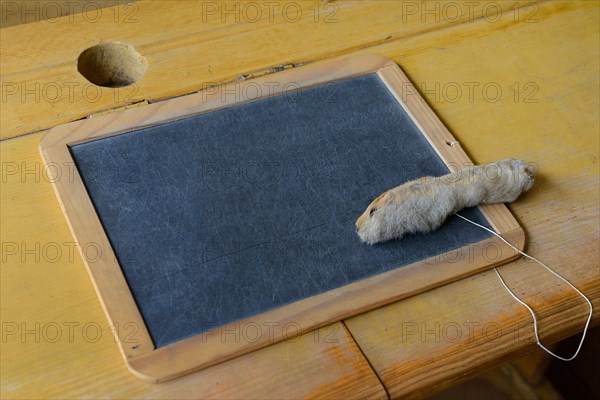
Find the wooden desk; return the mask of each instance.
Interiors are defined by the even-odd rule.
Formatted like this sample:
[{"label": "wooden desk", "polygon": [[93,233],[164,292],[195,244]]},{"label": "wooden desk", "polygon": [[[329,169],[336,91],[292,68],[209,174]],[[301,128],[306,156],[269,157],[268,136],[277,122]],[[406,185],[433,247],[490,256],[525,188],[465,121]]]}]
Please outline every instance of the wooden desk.
[{"label": "wooden desk", "polygon": [[[2,349],[1,353],[2,398],[131,397],[160,398],[212,397],[216,398],[385,397],[423,397],[536,349],[530,314],[508,295],[493,273],[483,273],[304,335],[171,382],[157,385],[140,382],[126,370],[51,188],[36,147],[44,130],[61,123],[124,106],[143,106],[144,102],[195,91],[212,84],[272,72],[275,67],[358,53],[374,53],[391,57],[401,66],[475,161],[481,163],[512,156],[536,162],[540,172],[534,189],[510,207],[528,235],[528,251],[548,263],[590,297],[596,309],[600,305],[599,238],[599,67],[598,3],[546,1],[537,4],[505,2],[428,2],[303,2],[260,7],[258,20],[245,2],[224,11],[215,3],[153,1],[136,3],[136,7],[102,9],[98,18],[92,11],[55,20],[5,28],[1,32],[2,113],[1,268]],[[536,264],[519,260],[499,269],[509,285],[538,313],[543,343],[556,341],[582,330],[586,313],[586,303]],[[134,45],[148,60],[150,67],[143,79],[129,89],[91,88],[76,69],[76,57],[87,47],[111,39]],[[67,178],[69,166],[57,166]],[[595,311],[593,323],[600,321]]]}]

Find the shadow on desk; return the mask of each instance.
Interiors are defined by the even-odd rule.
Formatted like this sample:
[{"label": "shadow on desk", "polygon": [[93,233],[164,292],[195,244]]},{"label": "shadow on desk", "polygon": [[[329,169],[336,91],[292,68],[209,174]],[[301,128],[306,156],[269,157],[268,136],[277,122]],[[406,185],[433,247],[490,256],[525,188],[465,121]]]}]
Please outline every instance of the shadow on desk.
[{"label": "shadow on desk", "polygon": [[[565,399],[592,400],[600,398],[600,382],[596,373],[600,368],[600,360],[597,355],[600,354],[600,327],[596,327],[588,332],[582,351],[574,361],[566,362],[553,358],[540,350],[515,361],[481,375],[469,381],[437,394],[428,399],[433,400],[474,400],[485,399],[489,400],[530,399],[555,400]],[[560,342],[552,347],[557,354],[573,354],[579,343],[581,337],[577,335]]]}]

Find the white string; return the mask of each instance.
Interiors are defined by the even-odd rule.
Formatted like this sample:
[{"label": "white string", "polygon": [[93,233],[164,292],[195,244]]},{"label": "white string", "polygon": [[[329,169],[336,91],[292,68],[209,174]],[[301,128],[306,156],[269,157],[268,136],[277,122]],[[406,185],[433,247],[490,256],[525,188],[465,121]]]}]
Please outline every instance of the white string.
[{"label": "white string", "polygon": [[525,303],[516,296],[509,288],[495,267],[494,270],[503,285],[513,298],[526,308],[530,313],[534,322],[534,331],[537,343],[544,351],[557,358],[564,361],[570,361],[575,359],[581,349],[591,320],[593,311],[592,304],[586,296],[572,284],[560,275],[540,261],[518,249],[497,233],[492,230],[469,219],[459,214],[455,214],[460,218],[491,233],[496,236],[513,249],[524,256],[536,262],[567,284],[581,296],[585,299],[589,307],[589,313],[578,348],[572,357],[568,358],[564,358],[555,354],[543,345],[540,340],[538,332],[538,325],[536,316],[533,310]]}]

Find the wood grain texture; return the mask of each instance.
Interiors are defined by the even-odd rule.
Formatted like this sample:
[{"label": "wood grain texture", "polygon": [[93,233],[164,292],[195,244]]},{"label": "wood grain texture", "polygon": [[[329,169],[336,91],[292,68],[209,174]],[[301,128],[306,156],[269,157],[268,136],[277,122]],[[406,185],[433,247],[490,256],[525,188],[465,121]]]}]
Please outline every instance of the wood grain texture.
[{"label": "wood grain texture", "polygon": [[[473,7],[462,7],[458,18],[447,19],[434,14],[425,19],[420,7],[416,10],[384,1],[345,1],[329,3],[303,0],[292,2],[200,2],[140,1],[128,6],[104,8],[97,14],[92,12],[66,16],[59,20],[42,22],[3,29],[0,50],[2,61],[1,80],[4,94],[2,101],[4,112],[0,137],[4,138],[48,128],[104,110],[123,106],[145,100],[154,100],[196,91],[218,83],[235,80],[245,75],[287,64],[303,63],[387,41],[398,40],[431,30],[475,20],[479,17],[497,12],[494,7],[486,8],[487,3],[509,10],[520,2],[475,1]],[[91,46],[108,41],[118,41],[132,45],[148,60],[149,69],[145,76],[134,85],[118,89],[91,86],[77,71],[77,59],[80,53]],[[442,9],[454,1],[439,1],[437,7]],[[259,5],[256,14],[252,4]],[[48,39],[40,42],[40,36]]]},{"label": "wood grain texture", "polygon": [[91,17],[99,8],[112,7],[118,4],[132,3],[127,0],[83,0],[70,3],[59,3],[52,0],[37,0],[35,1],[12,2],[4,1],[1,8],[2,12],[2,18],[0,18],[0,29],[15,25],[37,23],[46,20],[52,23],[62,16],[81,14],[85,12]]},{"label": "wood grain texture", "polygon": [[[95,243],[102,251],[98,259],[84,261],[111,326],[133,325],[138,329],[136,343],[127,343],[128,333],[123,331],[116,332],[120,349],[130,370],[145,381],[158,382],[178,377],[273,344],[319,327],[484,270],[516,258],[518,254],[497,238],[486,239],[409,265],[267,311],[155,350],[143,319],[129,288],[118,261],[78,171],[74,169],[72,179],[57,179],[52,183],[73,236],[78,243]],[[359,75],[376,72],[444,162],[459,169],[473,164],[458,146],[449,146],[455,139],[420,97],[405,75],[393,61],[381,56],[361,55],[333,61],[320,62],[239,83],[225,85],[209,93],[197,93],[129,110],[120,111],[59,126],[50,130],[38,145],[46,165],[75,165],[69,146],[203,113],[213,111],[263,98],[285,95],[289,92]],[[510,242],[522,249],[525,243],[524,233],[506,207],[501,204],[480,206],[492,226]],[[260,327],[253,340],[226,340],[221,333],[255,331]],[[263,95],[253,98],[245,97],[248,87]],[[490,247],[494,255],[488,255]]]},{"label": "wood grain texture", "polygon": [[[1,30],[2,82],[81,79],[72,72],[77,55],[90,44],[113,39],[153,46],[157,72],[150,85],[158,93],[183,94],[205,82],[227,80],[293,60],[307,61],[344,52],[386,54],[400,65],[476,164],[512,156],[538,163],[539,171],[536,187],[510,208],[526,230],[530,252],[544,260],[589,295],[597,308],[600,295],[598,233],[598,167],[599,51],[597,2],[551,1],[523,11],[518,18],[508,9],[497,22],[481,20],[470,23],[421,22],[420,17],[403,24],[401,16],[392,22],[384,16],[398,11],[373,1],[356,11],[356,19],[341,19],[337,25],[301,27],[296,24],[266,24],[255,32],[243,33],[258,26],[213,23],[210,35],[198,33],[209,25],[189,23],[190,10],[156,3],[138,16],[138,30],[124,31],[107,22],[78,29],[80,35],[71,35],[74,25],[56,24],[30,31],[14,27]],[[355,393],[354,386],[345,392],[336,380],[344,363],[331,363],[322,348],[280,346],[279,358],[293,361],[259,368],[264,379],[251,374],[253,367],[226,368],[208,376],[200,373],[160,385],[145,384],[130,375],[122,363],[108,327],[101,325],[103,336],[95,343],[93,326],[84,341],[81,328],[88,323],[102,324],[106,320],[79,257],[70,255],[72,240],[37,151],[40,133],[2,142],[1,225],[2,247],[1,289],[3,333],[24,322],[29,330],[40,322],[40,340],[35,343],[35,333],[6,336],[0,352],[3,397],[24,398],[105,397],[185,398],[200,397],[202,392],[225,384],[237,394],[220,397],[262,397],[297,391],[298,386],[320,390],[321,395]],[[421,396],[441,389],[533,349],[531,318],[502,288],[493,273],[484,273],[400,302],[349,322],[349,327],[393,395]],[[540,313],[542,340],[554,341],[580,330],[586,310],[583,302],[533,264],[517,262],[500,269],[508,284]],[[39,104],[31,94],[22,105],[2,100],[2,138],[46,128],[95,112],[121,106],[126,102],[59,104]],[[412,345],[400,343],[402,321],[429,324],[455,322],[463,327],[463,340],[456,343],[412,336]],[[504,337],[495,338],[494,326],[490,324],[489,340],[466,341],[470,322],[498,322]],[[41,339],[41,328],[51,321],[62,325],[62,339],[54,343]],[[499,100],[481,90],[485,84],[498,84],[504,92]],[[519,322],[525,343],[515,343],[510,335]],[[350,377],[367,386],[374,384],[358,372]],[[77,340],[70,342],[66,323],[80,323],[73,327]],[[462,88],[462,95],[454,96],[455,84]],[[536,21],[524,22],[524,17],[531,14]],[[349,10],[358,3],[343,2]],[[61,166],[62,173],[68,174],[69,166]],[[475,84],[472,97],[469,93],[470,84]],[[170,33],[181,35],[170,41]],[[16,66],[8,71],[8,61]],[[274,47],[263,45],[269,39]]]},{"label": "wood grain texture", "polygon": [[[434,33],[429,38],[435,42],[444,42],[445,49],[402,58],[413,82],[424,82],[431,91],[426,97],[475,160],[485,162],[508,156],[521,157],[538,165],[539,174],[533,190],[510,207],[526,229],[529,244],[526,250],[544,261],[585,293],[595,306],[593,324],[597,324],[600,292],[599,250],[598,129],[598,36],[589,34],[589,26],[598,25],[597,4],[552,2],[540,5],[537,24],[507,24],[503,26],[482,26],[442,38]],[[423,397],[537,348],[530,314],[508,295],[493,272],[488,272],[345,321],[393,397]],[[539,318],[540,336],[547,345],[582,330],[588,309],[583,299],[535,263],[520,260],[499,269],[508,284],[518,296],[532,306]],[[454,103],[434,89],[436,81],[442,85],[454,82],[496,83],[510,94],[510,86],[516,83],[522,88],[529,82],[537,84],[537,94],[528,103],[523,96],[515,98],[512,93],[493,103],[480,94],[471,101],[464,96]],[[548,35],[565,38],[551,45],[547,41]],[[383,52],[394,51],[384,44]],[[476,54],[467,64],[463,59]],[[401,51],[394,56],[401,59]]]}]

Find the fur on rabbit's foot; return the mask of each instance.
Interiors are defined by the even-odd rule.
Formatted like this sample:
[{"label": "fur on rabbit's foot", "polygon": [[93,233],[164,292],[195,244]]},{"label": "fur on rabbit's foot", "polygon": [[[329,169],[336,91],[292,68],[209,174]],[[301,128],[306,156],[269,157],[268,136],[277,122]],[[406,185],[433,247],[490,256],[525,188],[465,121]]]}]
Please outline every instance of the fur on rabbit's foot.
[{"label": "fur on rabbit's foot", "polygon": [[477,166],[438,177],[426,177],[404,183],[383,193],[370,204],[356,222],[356,232],[364,243],[372,244],[398,238],[410,233],[427,232],[437,229],[448,217],[464,208],[484,203],[502,203],[515,201],[520,194],[533,187],[535,171],[532,166],[523,161],[509,158],[501,161]]}]

